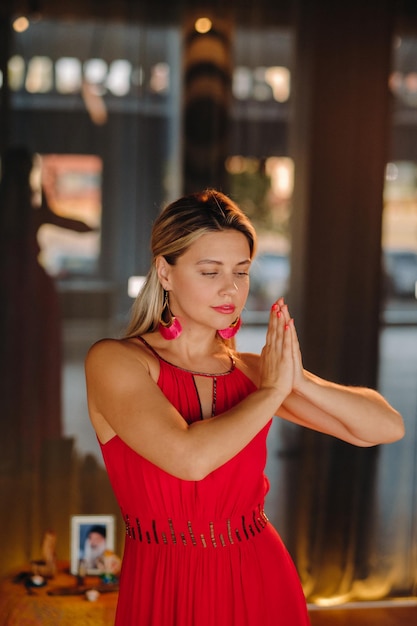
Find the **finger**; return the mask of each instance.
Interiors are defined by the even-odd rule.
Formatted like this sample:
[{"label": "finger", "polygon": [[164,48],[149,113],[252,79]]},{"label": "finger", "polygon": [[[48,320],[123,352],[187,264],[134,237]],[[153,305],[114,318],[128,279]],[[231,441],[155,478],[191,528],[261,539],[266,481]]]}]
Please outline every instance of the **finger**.
[{"label": "finger", "polygon": [[285,322],[284,317],[278,306],[273,306],[271,309],[271,313],[264,346],[264,354],[268,359],[272,359],[271,363],[277,363],[281,360],[282,356]]},{"label": "finger", "polygon": [[299,360],[301,364],[301,351],[297,332],[295,326],[294,320],[292,319],[291,319],[289,324],[290,330],[291,328],[292,342],[292,347],[294,359]]},{"label": "finger", "polygon": [[270,312],[271,315],[277,314],[280,310],[281,309],[281,305],[279,301],[279,299],[272,304]]},{"label": "finger", "polygon": [[290,318],[288,325],[290,327],[293,341],[294,346],[298,349],[299,349],[299,344],[298,335],[295,327],[295,323],[293,318]]},{"label": "finger", "polygon": [[294,370],[293,338],[292,333],[292,327],[291,323],[284,325],[283,337],[282,342],[282,362],[284,366],[286,374],[287,375],[292,372],[291,376],[293,376]]},{"label": "finger", "polygon": [[282,309],[278,304],[277,307],[275,311],[274,312],[272,324],[272,330],[282,338],[282,333],[286,323],[285,317],[284,313]]},{"label": "finger", "polygon": [[284,316],[286,324],[288,324],[289,323],[291,318],[288,307],[285,303],[280,309],[282,312],[282,313]]},{"label": "finger", "polygon": [[281,308],[276,301],[271,307],[270,316],[267,335],[271,338],[273,334],[277,329],[279,325],[278,321],[282,316]]}]

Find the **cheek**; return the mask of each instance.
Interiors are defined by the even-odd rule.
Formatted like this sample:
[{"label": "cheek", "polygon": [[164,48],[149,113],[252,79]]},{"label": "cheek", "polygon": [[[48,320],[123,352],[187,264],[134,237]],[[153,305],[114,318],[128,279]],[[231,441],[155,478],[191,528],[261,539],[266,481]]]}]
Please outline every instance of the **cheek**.
[{"label": "cheek", "polygon": [[249,292],[250,285],[248,280],[244,285],[240,286],[239,289],[238,293],[240,298],[241,298],[242,305],[244,304],[248,296]]},{"label": "cheek", "polygon": [[201,303],[204,304],[211,299],[214,288],[214,283],[208,280],[204,281],[199,277],[192,275],[189,276],[181,277],[180,281],[176,281],[175,290],[178,298],[185,306],[196,306]]},{"label": "cheek", "polygon": [[239,295],[242,294],[248,294],[250,286],[250,278],[248,275],[247,277],[239,279],[236,280],[236,284],[238,288],[238,291]]}]

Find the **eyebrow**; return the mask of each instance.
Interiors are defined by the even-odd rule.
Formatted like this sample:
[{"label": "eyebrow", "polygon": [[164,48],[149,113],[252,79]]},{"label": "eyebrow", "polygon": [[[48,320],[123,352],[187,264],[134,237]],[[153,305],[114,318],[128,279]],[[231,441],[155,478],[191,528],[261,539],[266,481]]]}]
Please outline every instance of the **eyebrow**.
[{"label": "eyebrow", "polygon": [[[223,262],[217,260],[211,259],[202,259],[195,264],[199,265],[208,264],[223,265]],[[251,259],[244,259],[246,260],[241,261],[236,264],[237,266],[246,265],[251,263]]]}]

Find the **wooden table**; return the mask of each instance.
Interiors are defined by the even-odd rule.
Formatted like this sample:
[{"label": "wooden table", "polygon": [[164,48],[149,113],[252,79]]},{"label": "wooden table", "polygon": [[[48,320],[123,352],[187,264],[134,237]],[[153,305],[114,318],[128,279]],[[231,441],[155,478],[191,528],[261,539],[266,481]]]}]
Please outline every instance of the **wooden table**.
[{"label": "wooden table", "polygon": [[417,599],[413,597],[411,598],[394,598],[385,600],[375,601],[352,602],[338,606],[325,608],[316,606],[309,605],[310,610],[309,613],[312,626],[413,626],[417,624]]},{"label": "wooden table", "polygon": [[[56,577],[47,581],[46,585],[42,587],[26,587],[24,579],[20,582],[13,582],[15,575],[0,582],[0,626],[74,626],[113,626],[118,594],[113,585],[105,587],[97,577],[86,577],[84,584],[81,588],[76,589],[76,578],[65,571],[59,571]],[[94,602],[88,601],[83,590],[87,588],[97,588],[102,590],[98,599]],[[73,595],[60,595],[73,590],[77,593]]]}]

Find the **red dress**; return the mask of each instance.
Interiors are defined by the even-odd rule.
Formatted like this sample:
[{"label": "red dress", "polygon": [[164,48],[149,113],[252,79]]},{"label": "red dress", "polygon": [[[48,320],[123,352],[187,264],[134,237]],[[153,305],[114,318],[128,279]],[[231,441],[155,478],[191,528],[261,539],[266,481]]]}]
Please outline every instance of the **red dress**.
[{"label": "red dress", "polygon": [[[116,436],[101,447],[110,480],[119,503],[126,526],[126,537],[116,621],[116,626],[305,626],[309,624],[304,596],[294,565],[278,534],[268,521],[263,509],[268,482],[264,474],[268,425],[240,452],[201,481],[187,481],[174,477],[140,456]],[[193,376],[201,375],[174,366],[158,356],[160,367],[158,387],[189,423],[201,419],[201,408]],[[224,412],[255,390],[254,384],[233,364],[229,373],[212,376],[215,414]]]}]

